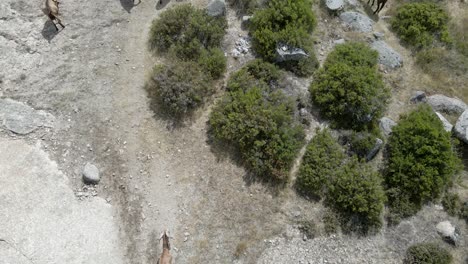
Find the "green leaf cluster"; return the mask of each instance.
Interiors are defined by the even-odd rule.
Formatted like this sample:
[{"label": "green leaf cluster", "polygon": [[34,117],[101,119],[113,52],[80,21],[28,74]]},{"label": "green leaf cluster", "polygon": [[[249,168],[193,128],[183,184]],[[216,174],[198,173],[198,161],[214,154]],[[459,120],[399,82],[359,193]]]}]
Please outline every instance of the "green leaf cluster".
[{"label": "green leaf cluster", "polygon": [[342,215],[353,217],[357,220],[352,223],[353,227],[350,229],[366,233],[370,230],[375,230],[381,227],[382,223],[380,216],[382,212],[386,198],[384,190],[382,186],[382,180],[380,174],[364,163],[360,163],[356,157],[353,157],[337,172],[336,177],[332,184],[328,188],[328,193],[326,197],[326,202]]},{"label": "green leaf cluster", "polygon": [[294,47],[301,48],[309,54],[309,58],[298,61],[284,63],[282,64],[286,69],[294,71],[298,75],[303,76],[310,75],[318,65],[313,49],[312,44],[311,34],[317,23],[315,16],[312,10],[310,0],[270,0],[267,8],[258,10],[255,12],[251,22],[251,33],[253,37],[253,48],[262,58],[268,61],[272,62],[277,58],[276,49],[278,44],[281,43]]},{"label": "green leaf cluster", "polygon": [[452,263],[452,256],[448,250],[434,243],[420,243],[411,246],[407,249],[405,258],[403,262],[405,264],[417,264],[421,263],[428,264],[448,264]]},{"label": "green leaf cluster", "polygon": [[336,172],[342,165],[346,157],[341,147],[331,135],[328,129],[324,129],[320,131],[318,129],[315,136],[311,140],[307,146],[306,151],[303,157],[301,165],[299,169],[297,178],[296,185],[301,192],[309,196],[323,197],[326,193],[328,186],[330,186],[335,179]]},{"label": "green leaf cluster", "polygon": [[312,100],[320,109],[321,114],[327,118],[331,119],[333,123],[336,127],[347,128],[358,130],[364,130],[371,127],[381,116],[388,102],[390,95],[389,90],[385,87],[380,74],[377,71],[376,65],[377,61],[377,53],[363,44],[355,43],[340,44],[328,56],[323,66],[316,74],[315,78],[310,87],[310,91]]},{"label": "green leaf cluster", "polygon": [[397,213],[401,210],[404,212],[400,207],[402,205],[407,208],[419,209],[422,204],[439,197],[446,188],[451,185],[453,176],[462,167],[461,162],[455,151],[451,140],[450,133],[445,131],[440,120],[428,105],[422,105],[408,114],[401,117],[400,122],[393,128],[388,145],[388,158],[386,172],[386,183],[389,190],[392,195],[389,195],[390,200],[390,204]]},{"label": "green leaf cluster", "polygon": [[[209,121],[212,133],[215,138],[234,146],[238,149],[242,158],[249,169],[257,175],[271,177],[276,180],[287,180],[290,168],[303,142],[304,134],[302,127],[293,120],[294,104],[280,89],[273,89],[264,81],[274,77],[262,74],[263,71],[252,70],[259,68],[258,61],[254,61],[252,65],[248,65],[235,74],[228,82],[228,91],[224,98],[217,104],[213,110]],[[261,69],[275,69],[268,65],[262,65]],[[254,76],[264,76],[258,79]]]},{"label": "green leaf cluster", "polygon": [[365,164],[361,163],[354,157],[347,159],[342,148],[333,138],[327,129],[317,132],[316,136],[309,142],[301,164],[296,182],[299,191],[307,195],[316,196],[321,198],[325,198],[326,204],[332,207],[341,217],[342,222],[346,224],[345,220],[350,221],[354,218],[352,231],[369,232],[367,231],[378,229],[382,224],[380,216],[386,199],[382,184],[382,180],[380,174]]},{"label": "green leaf cluster", "polygon": [[436,39],[444,43],[451,43],[451,39],[448,32],[448,25],[449,17],[446,11],[438,5],[434,3],[429,3],[422,2],[418,3],[408,3],[401,6],[397,9],[397,14],[391,21],[391,25],[393,29],[400,37],[403,41],[417,48],[423,48],[432,45]]},{"label": "green leaf cluster", "polygon": [[213,89],[209,88],[213,81],[222,77],[226,68],[226,59],[223,52],[220,48],[227,24],[225,17],[211,17],[203,10],[197,9],[189,4],[182,4],[162,12],[159,18],[153,21],[150,31],[149,46],[152,51],[167,54],[167,62],[162,65],[155,67],[152,80],[147,85],[150,95],[154,95],[157,102],[161,103],[171,115],[181,117],[202,104],[208,96],[212,95]]}]

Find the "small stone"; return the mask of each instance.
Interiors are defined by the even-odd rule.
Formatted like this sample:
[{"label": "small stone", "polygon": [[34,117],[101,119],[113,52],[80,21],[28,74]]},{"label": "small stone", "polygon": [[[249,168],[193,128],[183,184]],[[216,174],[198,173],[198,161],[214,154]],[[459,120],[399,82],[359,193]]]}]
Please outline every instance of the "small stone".
[{"label": "small stone", "polygon": [[185,236],[187,237],[191,235],[190,234],[189,232],[185,232],[184,235]]},{"label": "small stone", "polygon": [[98,168],[94,165],[89,163],[86,163],[82,173],[83,177],[83,180],[85,183],[96,184],[100,181],[100,177]]},{"label": "small stone", "polygon": [[457,245],[459,235],[457,232],[456,228],[452,225],[450,221],[445,221],[438,223],[436,226],[437,232],[446,242],[451,244],[453,245]]},{"label": "small stone", "polygon": [[376,39],[378,40],[382,40],[384,37],[385,36],[384,33],[380,32],[374,32],[373,34]]},{"label": "small stone", "polygon": [[410,99],[410,102],[413,103],[426,102],[426,93],[422,91],[416,91],[416,93],[415,91]]},{"label": "small stone", "polygon": [[332,42],[336,45],[341,44],[343,44],[345,43],[345,41],[342,37],[341,39],[335,40]]}]

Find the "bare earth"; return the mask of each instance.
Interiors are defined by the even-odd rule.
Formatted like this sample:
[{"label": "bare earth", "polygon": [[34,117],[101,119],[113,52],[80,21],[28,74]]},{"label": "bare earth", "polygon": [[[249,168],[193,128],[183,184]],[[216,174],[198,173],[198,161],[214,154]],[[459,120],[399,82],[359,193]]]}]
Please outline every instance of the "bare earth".
[{"label": "bare earth", "polygon": [[[168,228],[174,237],[171,251],[177,263],[400,263],[407,246],[413,242],[437,239],[434,227],[438,220],[450,219],[463,230],[462,247],[456,250],[456,258],[459,262],[466,252],[467,230],[463,222],[447,216],[443,211],[430,207],[396,227],[382,230],[380,234],[366,239],[341,236],[325,236],[319,224],[316,239],[303,241],[295,223],[301,220],[320,221],[324,209],[321,205],[304,200],[289,187],[282,189],[255,180],[220,147],[209,143],[206,124],[212,103],[222,95],[222,89],[193,120],[177,127],[152,112],[144,87],[153,66],[159,59],[148,52],[147,37],[151,22],[163,10],[180,3],[173,1],[157,7],[155,0],[143,0],[140,5],[133,7],[132,0],[61,0],[60,8],[66,28],[58,33],[41,10],[43,0],[1,0],[0,5],[0,97],[12,99],[54,116],[52,125],[38,124],[34,131],[26,135],[15,134],[2,125],[0,133],[0,263],[16,264],[85,263],[155,263],[160,251],[158,238],[161,231]],[[323,16],[319,26],[323,48],[322,60],[330,50],[332,41],[340,37],[352,38],[339,29],[335,31],[330,27],[340,24],[335,18],[325,24]],[[94,188],[84,188],[80,173],[87,162],[95,164],[101,172],[101,182]],[[224,46],[228,54],[239,34],[246,35],[233,11],[228,9],[229,27]],[[410,55],[397,42],[382,20],[377,26],[384,30],[390,43],[412,67]],[[392,117],[398,116],[402,103],[410,92],[403,89],[395,90]],[[252,56],[237,60],[229,58],[228,71],[234,71]],[[403,74],[399,83],[406,87],[413,81],[411,72]],[[309,139],[320,124],[313,120],[307,132]],[[307,81],[292,78],[301,90],[307,90]],[[193,5],[204,7],[208,1],[194,0]]]}]

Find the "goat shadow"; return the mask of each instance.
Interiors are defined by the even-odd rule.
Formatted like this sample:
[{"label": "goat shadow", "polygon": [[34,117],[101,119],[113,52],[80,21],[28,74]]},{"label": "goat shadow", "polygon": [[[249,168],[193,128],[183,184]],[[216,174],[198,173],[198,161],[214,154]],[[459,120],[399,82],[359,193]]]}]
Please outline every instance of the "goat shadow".
[{"label": "goat shadow", "polygon": [[148,245],[146,251],[146,255],[147,263],[155,263],[154,259],[155,260],[157,260],[159,256],[160,252],[159,247],[160,249],[160,242],[159,244],[158,234],[154,230],[149,234]]},{"label": "goat shadow", "polygon": [[47,20],[44,24],[44,26],[41,32],[42,36],[49,42],[56,36],[57,36],[60,31],[57,31],[55,27],[53,22],[51,20]]},{"label": "goat shadow", "polygon": [[170,1],[171,0],[157,0],[156,3],[156,10],[160,10],[164,8]]},{"label": "goat shadow", "polygon": [[[132,8],[140,4],[141,3],[137,0],[120,0],[120,3],[123,9],[127,11],[129,13],[131,13]],[[137,2],[135,5],[135,1]]]}]

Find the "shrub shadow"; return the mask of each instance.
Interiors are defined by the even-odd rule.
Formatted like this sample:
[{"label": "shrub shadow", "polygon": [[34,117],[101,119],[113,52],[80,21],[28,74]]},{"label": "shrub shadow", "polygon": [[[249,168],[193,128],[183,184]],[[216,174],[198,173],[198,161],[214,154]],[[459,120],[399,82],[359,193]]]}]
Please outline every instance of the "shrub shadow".
[{"label": "shrub shadow", "polygon": [[137,2],[135,5],[135,1],[140,1],[138,0],[120,0],[120,3],[123,9],[129,13],[131,13],[132,8],[140,4],[140,2]]},{"label": "shrub shadow", "polygon": [[248,166],[243,159],[237,147],[233,146],[228,142],[214,138],[213,133],[210,127],[208,122],[206,123],[207,139],[206,143],[210,146],[210,150],[216,157],[218,162],[228,160],[232,162],[237,166],[245,168],[246,173],[242,177],[244,182],[246,186],[250,186],[254,184],[259,183],[266,187],[272,196],[277,196],[287,187],[288,181],[283,181],[267,176],[269,175],[258,175],[254,173],[249,170]]},{"label": "shrub shadow", "polygon": [[57,36],[60,31],[57,31],[55,27],[53,22],[49,19],[44,23],[44,26],[41,32],[42,36],[49,42],[56,36]]},{"label": "shrub shadow", "polygon": [[158,234],[153,230],[148,236],[148,244],[146,250],[146,255],[147,263],[152,263],[155,261],[154,260],[158,259],[159,255],[159,251],[160,245],[158,237]]},{"label": "shrub shadow", "polygon": [[156,3],[156,10],[160,10],[164,8],[165,8],[166,5],[170,3],[170,0],[157,0]]}]

